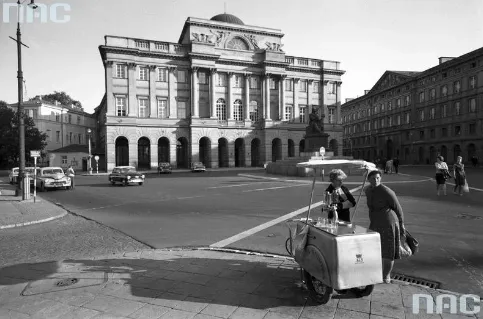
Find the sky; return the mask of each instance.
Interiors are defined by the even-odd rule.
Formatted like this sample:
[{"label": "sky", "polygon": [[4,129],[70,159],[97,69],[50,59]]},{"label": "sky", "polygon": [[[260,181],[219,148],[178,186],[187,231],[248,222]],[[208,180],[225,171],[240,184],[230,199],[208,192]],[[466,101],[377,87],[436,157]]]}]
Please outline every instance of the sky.
[{"label": "sky", "polygon": [[[283,49],[287,55],[342,62],[340,67],[347,72],[342,77],[342,103],[347,98],[355,98],[364,94],[364,90],[371,89],[386,70],[409,71],[422,71],[437,65],[439,56],[457,57],[483,46],[483,0],[242,0],[38,0],[50,10],[57,5],[57,16],[47,13],[43,23],[39,17],[21,24],[22,42],[30,47],[22,47],[22,64],[26,88],[25,99],[58,91],[64,91],[74,99],[81,102],[86,112],[92,113],[99,104],[105,92],[104,70],[98,47],[104,44],[104,35],[110,35],[141,38],[177,43],[187,17],[194,17],[208,19],[225,11],[238,17],[247,25],[280,29],[284,35],[282,39]],[[0,99],[10,103],[17,102],[17,53],[16,44],[9,36],[16,37],[17,9],[4,10],[16,0],[0,0]],[[31,1],[25,0],[23,7]]]}]

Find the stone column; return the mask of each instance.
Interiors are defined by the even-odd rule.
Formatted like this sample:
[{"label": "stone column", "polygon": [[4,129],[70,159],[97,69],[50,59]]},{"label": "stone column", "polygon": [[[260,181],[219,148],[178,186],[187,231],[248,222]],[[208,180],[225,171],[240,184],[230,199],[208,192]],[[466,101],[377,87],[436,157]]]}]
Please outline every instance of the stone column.
[{"label": "stone column", "polygon": [[177,152],[177,141],[175,136],[174,140],[170,139],[170,146],[169,144],[170,152],[170,162],[173,167],[177,168],[177,156],[176,158]]},{"label": "stone column", "polygon": [[335,124],[340,124],[341,122],[340,117],[341,119],[341,88],[342,82],[338,81],[337,83],[336,81],[336,103],[337,107]]},{"label": "stone column", "polygon": [[293,92],[294,96],[293,101],[293,105],[294,111],[293,109],[294,119],[295,123],[299,123],[300,111],[298,102],[299,94],[299,85],[300,79],[298,78],[294,78],[293,81]]},{"label": "stone column", "polygon": [[191,97],[192,113],[191,113],[193,118],[199,118],[199,93],[198,76],[198,72],[199,68],[197,67],[192,67],[191,70],[192,74],[191,87]]},{"label": "stone column", "polygon": [[246,73],[244,74],[245,80],[245,96],[244,94],[245,100],[244,104],[245,108],[245,121],[250,120],[250,84],[249,82],[250,78],[250,74]]},{"label": "stone column", "polygon": [[211,118],[217,118],[216,113],[216,96],[215,92],[216,82],[216,73],[217,73],[216,69],[212,68],[211,70],[210,68],[210,92],[211,112]]},{"label": "stone column", "polygon": [[279,101],[279,120],[281,120],[281,121],[285,119],[285,83],[286,75],[281,75],[279,79],[279,90],[280,94]]},{"label": "stone column", "polygon": [[322,106],[323,110],[323,114],[327,116],[324,119],[324,124],[327,123],[328,119],[328,110],[327,105],[325,102],[327,99],[327,86],[329,82],[328,80],[324,80],[323,83],[323,104]]},{"label": "stone column", "polygon": [[263,86],[265,94],[264,105],[264,118],[267,120],[271,120],[270,107],[270,74],[266,73],[264,76],[263,81],[264,81]]},{"label": "stone column", "polygon": [[[128,66],[128,116],[137,117],[138,115],[138,110],[136,92],[136,73],[137,67],[135,63],[129,63]],[[137,149],[137,145],[136,143],[136,147]]]},{"label": "stone column", "polygon": [[116,104],[115,99],[113,93],[113,71],[112,67],[113,65],[113,61],[106,61],[105,75],[106,79],[106,93],[107,111],[107,115],[112,116],[117,116],[116,111]]},{"label": "stone column", "polygon": [[154,118],[158,117],[157,116],[157,110],[156,91],[156,85],[155,76],[156,76],[155,72],[157,68],[157,67],[152,65],[148,67],[150,71],[149,76],[149,117]]},{"label": "stone column", "polygon": [[128,155],[129,161],[129,165],[133,166],[137,168],[138,166],[138,140],[129,140],[129,145],[128,143],[129,149],[129,157]]},{"label": "stone column", "polygon": [[[157,141],[153,141],[155,140],[151,141],[150,150],[150,154],[151,160],[150,158],[151,164],[151,169],[156,169],[158,166],[158,146]],[[156,144],[153,144],[154,143]]]},{"label": "stone column", "polygon": [[[311,97],[312,89],[311,91],[311,86],[313,82],[313,80],[307,80],[307,109],[311,108],[312,102]],[[320,117],[320,114],[319,115]]]},{"label": "stone column", "polygon": [[177,118],[177,111],[176,96],[177,98],[176,89],[176,81],[175,77],[176,67],[172,66],[168,68],[169,73],[168,74],[168,109],[167,113],[169,118]]},{"label": "stone column", "polygon": [[228,101],[227,105],[228,109],[227,112],[228,120],[233,120],[234,118],[233,106],[233,102],[232,89],[233,85],[232,80],[233,82],[233,77],[234,73],[232,72],[227,72],[227,76],[228,94]]}]

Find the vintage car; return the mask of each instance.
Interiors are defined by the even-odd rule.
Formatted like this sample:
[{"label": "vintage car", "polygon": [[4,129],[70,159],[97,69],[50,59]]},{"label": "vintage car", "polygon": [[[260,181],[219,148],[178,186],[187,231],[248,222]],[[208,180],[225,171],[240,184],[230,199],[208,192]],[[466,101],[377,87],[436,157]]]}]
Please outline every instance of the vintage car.
[{"label": "vintage car", "polygon": [[194,172],[205,172],[206,170],[206,169],[205,165],[201,162],[193,162],[191,165],[191,171]]},{"label": "vintage car", "polygon": [[158,166],[158,172],[159,174],[164,173],[171,174],[172,172],[172,168],[170,163],[166,162],[160,162]]},{"label": "vintage car", "polygon": [[143,185],[145,179],[145,175],[140,174],[142,173],[137,172],[135,167],[131,166],[118,166],[114,168],[109,176],[109,181],[112,185],[116,185],[114,184],[119,183],[122,185],[126,186],[130,184],[134,184]]},{"label": "vintage car", "polygon": [[45,191],[51,189],[63,188],[64,189],[71,189],[72,185],[70,177],[66,176],[62,168],[60,167],[43,167],[38,169],[37,174],[35,187],[39,189],[39,191]]},{"label": "vintage car", "polygon": [[[16,168],[12,168],[9,174],[9,182],[10,184],[14,184],[17,183],[17,180],[19,172],[19,167],[14,167]],[[25,167],[25,173],[28,174],[33,180],[34,172],[35,167]],[[39,170],[39,168],[37,168],[37,173]],[[31,181],[31,184],[33,184],[33,181]]]}]

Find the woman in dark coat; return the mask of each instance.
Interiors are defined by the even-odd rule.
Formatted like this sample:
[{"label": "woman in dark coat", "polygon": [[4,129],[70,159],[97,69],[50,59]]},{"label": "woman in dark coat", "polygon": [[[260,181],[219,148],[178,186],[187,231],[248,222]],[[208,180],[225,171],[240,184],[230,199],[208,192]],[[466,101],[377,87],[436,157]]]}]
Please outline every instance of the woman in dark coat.
[{"label": "woman in dark coat", "polygon": [[462,196],[463,194],[463,188],[466,183],[466,176],[464,168],[464,164],[462,162],[462,158],[463,157],[459,156],[457,157],[457,161],[453,166],[453,175],[455,179],[455,184],[453,192],[454,194],[458,194],[457,190],[459,187],[459,195]]},{"label": "woman in dark coat", "polygon": [[[331,184],[327,187],[326,192],[333,193],[335,192],[338,204],[337,205],[337,212],[339,220],[350,222],[350,208],[356,205],[355,199],[348,189],[342,184],[343,180],[347,178],[347,175],[340,169],[334,169],[329,173],[329,177]],[[330,211],[328,218],[333,218],[332,214]]]},{"label": "woman in dark coat", "polygon": [[383,263],[383,278],[385,283],[391,283],[390,276],[394,264],[394,260],[401,258],[399,247],[401,234],[405,234],[404,219],[403,211],[395,194],[391,189],[381,183],[381,173],[377,169],[368,174],[369,186],[365,188],[365,192],[367,199],[367,203],[369,210],[370,225],[369,229],[380,233],[381,243],[381,248]]}]

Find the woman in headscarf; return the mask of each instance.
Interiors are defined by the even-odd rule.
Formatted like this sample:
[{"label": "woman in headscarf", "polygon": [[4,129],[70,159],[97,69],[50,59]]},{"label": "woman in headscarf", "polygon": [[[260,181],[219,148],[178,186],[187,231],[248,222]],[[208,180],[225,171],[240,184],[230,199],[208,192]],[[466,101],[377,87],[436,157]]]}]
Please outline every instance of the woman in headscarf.
[{"label": "woman in headscarf", "polygon": [[371,183],[365,189],[369,211],[370,224],[369,229],[380,233],[381,243],[381,250],[383,262],[383,278],[385,283],[391,283],[390,275],[394,264],[394,260],[402,258],[399,250],[401,235],[405,235],[404,216],[402,208],[394,192],[389,188],[381,183],[381,173],[378,169],[368,173],[368,181]]}]

